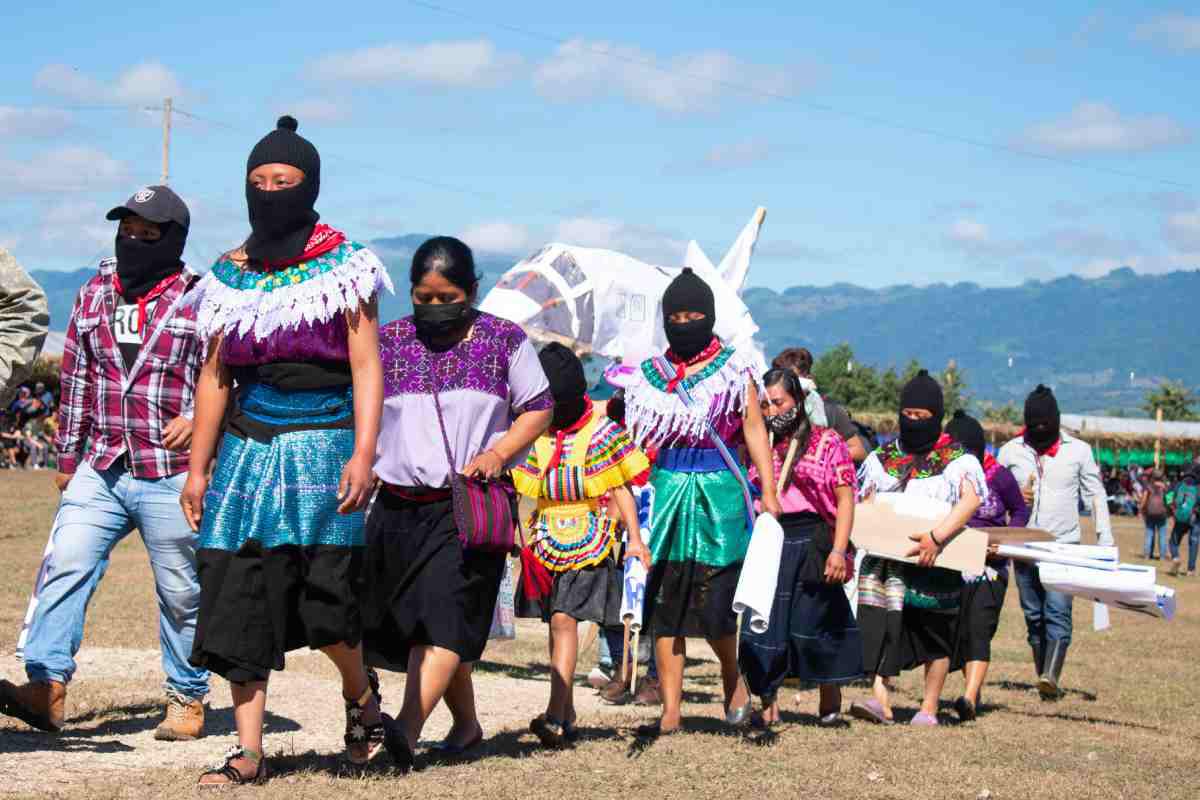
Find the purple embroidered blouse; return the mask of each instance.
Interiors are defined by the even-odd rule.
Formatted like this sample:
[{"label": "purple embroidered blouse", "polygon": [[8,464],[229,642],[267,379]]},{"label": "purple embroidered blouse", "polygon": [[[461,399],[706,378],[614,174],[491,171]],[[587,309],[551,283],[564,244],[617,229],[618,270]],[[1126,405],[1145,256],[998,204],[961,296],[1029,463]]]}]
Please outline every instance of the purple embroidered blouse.
[{"label": "purple embroidered blouse", "polygon": [[[534,410],[548,410],[554,407],[547,380],[534,348],[518,325],[480,311],[467,338],[446,352],[432,352],[417,338],[411,316],[381,327],[380,343],[385,399],[375,469],[382,481],[401,486],[447,487],[449,470],[433,394],[436,385],[456,471],[460,471],[476,456],[505,434],[518,414]],[[524,462],[527,452],[515,455],[510,467]]]},{"label": "purple embroidered blouse", "polygon": [[280,329],[270,334],[264,339],[257,339],[251,331],[242,336],[227,336],[222,340],[221,358],[223,363],[231,367],[255,366],[283,362],[348,361],[348,324],[344,316],[340,314],[326,322],[301,323],[294,329]]}]

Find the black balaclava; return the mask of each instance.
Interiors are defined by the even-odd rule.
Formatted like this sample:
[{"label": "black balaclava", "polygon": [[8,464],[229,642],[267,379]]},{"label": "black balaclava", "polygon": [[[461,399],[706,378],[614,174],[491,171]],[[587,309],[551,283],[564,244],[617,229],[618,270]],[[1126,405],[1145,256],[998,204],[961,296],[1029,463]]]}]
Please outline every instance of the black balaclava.
[{"label": "black balaclava", "polygon": [[[245,248],[248,258],[269,270],[273,264],[289,262],[302,254],[319,216],[314,207],[320,190],[320,156],[315,147],[306,139],[297,134],[298,124],[294,117],[284,116],[278,120],[277,128],[266,135],[255,145],[247,161],[246,195],[249,219],[252,231]],[[254,187],[248,180],[249,173],[263,164],[284,163],[304,171],[304,180],[296,186],[286,190],[266,191]]]},{"label": "black balaclava", "polygon": [[[715,300],[712,288],[689,268],[684,268],[680,275],[673,279],[665,291],[662,300],[662,310],[665,334],[673,354],[684,360],[691,359],[703,351],[712,341],[715,322]],[[668,317],[680,311],[705,313],[705,318],[685,323],[672,323]]]},{"label": "black balaclava", "polygon": [[582,417],[587,407],[587,382],[581,361],[570,349],[563,345],[555,342],[545,346],[539,353],[539,360],[550,384],[550,391],[555,403],[551,425],[552,429],[559,430],[570,427]]},{"label": "black balaclava", "polygon": [[1056,399],[1051,389],[1039,384],[1026,400],[1024,411],[1025,431],[1024,438],[1037,452],[1042,452],[1052,447],[1060,439],[1060,413]]},{"label": "black balaclava", "polygon": [[921,369],[904,387],[901,393],[900,404],[901,411],[906,408],[927,409],[932,415],[929,419],[913,420],[900,413],[899,418],[900,440],[906,454],[923,455],[931,452],[941,435],[944,412],[944,403],[942,389],[926,370]]},{"label": "black balaclava", "polygon": [[122,289],[122,296],[126,302],[133,302],[145,295],[166,278],[177,273],[183,268],[182,255],[186,243],[187,229],[175,222],[157,223],[161,233],[160,239],[153,241],[143,240],[117,234],[115,242],[116,270]]},{"label": "black balaclava", "polygon": [[960,409],[955,412],[951,420],[944,431],[965,448],[967,452],[974,456],[982,463],[986,449],[986,439],[984,430],[980,422]]}]

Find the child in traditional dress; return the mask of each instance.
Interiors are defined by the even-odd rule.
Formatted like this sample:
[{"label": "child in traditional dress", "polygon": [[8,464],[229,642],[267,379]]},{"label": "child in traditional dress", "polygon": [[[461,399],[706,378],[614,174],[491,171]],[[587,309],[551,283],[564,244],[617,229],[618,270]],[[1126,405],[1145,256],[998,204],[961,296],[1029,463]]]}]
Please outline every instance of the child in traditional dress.
[{"label": "child in traditional dress", "polygon": [[[531,525],[532,539],[522,552],[522,573],[518,597],[518,616],[540,618],[550,626],[551,692],[546,712],[532,720],[530,728],[547,747],[560,747],[575,740],[573,685],[578,653],[577,622],[588,621],[603,626],[620,625],[622,569],[617,557],[620,549],[619,523],[629,532],[624,558],[640,558],[648,570],[650,557],[641,537],[636,507],[629,486],[650,468],[645,455],[635,447],[624,429],[593,408],[581,362],[566,346],[552,342],[539,355],[555,404],[550,430],[537,440],[525,463],[513,471],[515,488],[538,503]],[[608,494],[619,512],[619,520],[607,514],[600,500]]]}]

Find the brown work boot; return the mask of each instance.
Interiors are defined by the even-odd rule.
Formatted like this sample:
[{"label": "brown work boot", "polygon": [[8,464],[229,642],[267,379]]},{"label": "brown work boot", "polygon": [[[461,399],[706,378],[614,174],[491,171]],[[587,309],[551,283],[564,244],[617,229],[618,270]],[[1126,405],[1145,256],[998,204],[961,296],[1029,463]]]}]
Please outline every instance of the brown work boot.
[{"label": "brown work boot", "polygon": [[155,731],[154,739],[164,741],[188,741],[202,738],[204,734],[205,709],[202,701],[185,696],[168,688],[165,717]]},{"label": "brown work boot", "polygon": [[638,683],[637,691],[633,699],[634,704],[640,706],[650,706],[661,705],[662,703],[658,679],[647,677]]},{"label": "brown work boot", "polygon": [[17,718],[40,730],[55,733],[60,732],[63,726],[66,689],[65,684],[57,681],[32,681],[20,686],[15,685],[6,680],[0,680],[0,713]]},{"label": "brown work boot", "polygon": [[613,679],[599,692],[600,697],[603,702],[614,705],[622,705],[627,704],[630,700],[629,690],[630,686],[629,682]]}]

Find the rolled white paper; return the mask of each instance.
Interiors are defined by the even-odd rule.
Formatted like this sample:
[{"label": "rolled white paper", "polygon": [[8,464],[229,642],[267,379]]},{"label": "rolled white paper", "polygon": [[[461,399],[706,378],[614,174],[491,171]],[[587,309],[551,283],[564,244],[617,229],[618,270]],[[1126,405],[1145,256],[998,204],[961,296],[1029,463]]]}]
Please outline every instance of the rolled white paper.
[{"label": "rolled white paper", "polygon": [[629,622],[631,632],[637,632],[643,627],[643,614],[647,573],[645,568],[640,559],[630,558],[624,564],[622,600],[620,615],[622,622]]},{"label": "rolled white paper", "polygon": [[761,634],[768,629],[772,605],[776,593],[784,534],[779,522],[771,514],[761,514],[755,523],[748,550],[744,560],[732,607],[736,614],[748,614],[748,626],[752,633]]}]

